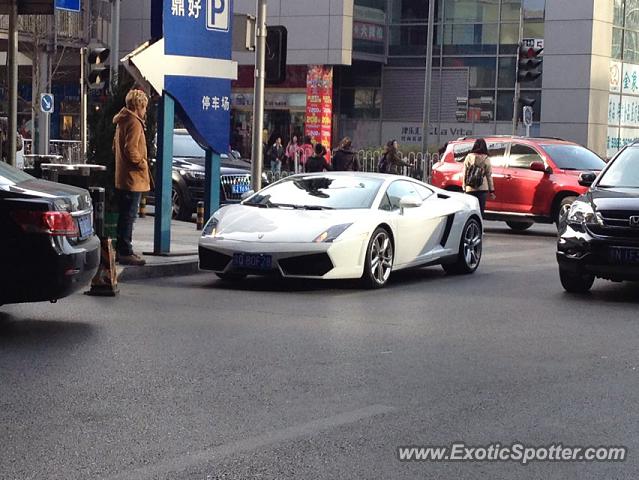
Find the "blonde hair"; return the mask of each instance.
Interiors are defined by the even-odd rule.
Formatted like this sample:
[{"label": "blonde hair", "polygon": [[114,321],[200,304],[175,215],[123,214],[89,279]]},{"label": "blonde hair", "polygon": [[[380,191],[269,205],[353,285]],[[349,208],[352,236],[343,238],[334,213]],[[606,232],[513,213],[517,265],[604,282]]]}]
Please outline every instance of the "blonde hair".
[{"label": "blonde hair", "polygon": [[146,94],[142,90],[136,89],[131,89],[127,94],[125,99],[125,103],[127,108],[134,111],[141,107],[148,105],[148,98]]}]

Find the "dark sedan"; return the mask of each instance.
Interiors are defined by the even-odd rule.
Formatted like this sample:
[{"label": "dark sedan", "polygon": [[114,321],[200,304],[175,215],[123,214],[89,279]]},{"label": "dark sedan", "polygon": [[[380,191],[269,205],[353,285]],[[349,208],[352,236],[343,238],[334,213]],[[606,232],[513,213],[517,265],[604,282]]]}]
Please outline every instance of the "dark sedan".
[{"label": "dark sedan", "polygon": [[591,288],[596,277],[616,281],[634,280],[639,282],[639,142],[626,147],[615,157],[609,163],[598,177],[591,173],[583,173],[580,177],[580,184],[590,187],[589,191],[576,199],[567,215],[566,224],[560,233],[557,254],[561,283],[568,292],[586,292]]},{"label": "dark sedan", "polygon": [[100,243],[93,230],[93,212],[91,198],[86,190],[62,184],[37,179],[0,161],[0,264],[2,268],[0,276],[0,304],[45,301],[56,301],[87,285],[95,274],[100,260]]}]

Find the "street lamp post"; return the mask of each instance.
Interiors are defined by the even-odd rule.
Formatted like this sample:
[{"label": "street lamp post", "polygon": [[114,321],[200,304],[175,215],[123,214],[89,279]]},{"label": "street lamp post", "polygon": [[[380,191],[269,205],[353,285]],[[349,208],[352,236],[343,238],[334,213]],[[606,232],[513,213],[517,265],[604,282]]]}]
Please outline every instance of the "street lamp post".
[{"label": "street lamp post", "polygon": [[267,30],[266,26],[267,6],[267,0],[257,0],[257,7],[256,30],[256,50],[255,73],[254,100],[252,144],[252,189],[257,192],[261,187],[263,149],[262,134],[264,122],[264,101],[266,53],[266,44]]},{"label": "street lamp post", "polygon": [[[428,22],[426,64],[424,102],[424,107],[422,135],[422,151],[426,156],[426,160],[429,164],[428,156],[429,140],[429,127],[431,108],[431,96],[433,46],[434,36],[434,8],[435,0],[429,0]],[[428,175],[430,174],[430,165],[426,170]]]},{"label": "street lamp post", "polygon": [[9,82],[10,86],[9,90],[8,135],[8,149],[7,162],[15,167],[17,150],[17,104],[18,94],[17,90],[18,86],[18,61],[17,57],[18,51],[18,33],[17,29],[18,13],[18,9],[17,0],[12,0],[10,5],[9,18],[8,51],[8,60]]}]

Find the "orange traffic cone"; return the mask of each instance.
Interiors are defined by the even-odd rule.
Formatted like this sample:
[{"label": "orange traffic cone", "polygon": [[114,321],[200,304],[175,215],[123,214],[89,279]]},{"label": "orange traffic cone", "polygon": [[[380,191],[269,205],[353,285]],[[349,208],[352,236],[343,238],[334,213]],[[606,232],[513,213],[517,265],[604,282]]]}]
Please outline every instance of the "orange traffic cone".
[{"label": "orange traffic cone", "polygon": [[101,239],[101,256],[100,265],[91,283],[91,289],[85,294],[95,296],[115,296],[120,292],[117,283],[117,273],[115,263],[115,252],[113,248],[111,238],[107,237]]}]

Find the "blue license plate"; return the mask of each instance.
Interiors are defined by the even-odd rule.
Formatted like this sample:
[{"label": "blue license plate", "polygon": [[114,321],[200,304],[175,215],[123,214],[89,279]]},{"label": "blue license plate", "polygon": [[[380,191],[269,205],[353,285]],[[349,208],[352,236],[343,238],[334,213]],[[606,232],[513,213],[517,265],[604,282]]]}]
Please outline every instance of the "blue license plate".
[{"label": "blue license plate", "polygon": [[609,250],[609,259],[612,263],[617,264],[639,264],[639,249],[630,247],[611,247]]},{"label": "blue license plate", "polygon": [[248,184],[241,183],[243,184],[233,184],[231,189],[233,194],[243,194],[247,192],[251,189],[251,186]]},{"label": "blue license plate", "polygon": [[77,220],[80,234],[80,238],[84,238],[88,237],[93,233],[93,229],[91,215],[85,215],[77,218]]},{"label": "blue license plate", "polygon": [[233,267],[240,269],[259,270],[272,270],[272,259],[271,255],[257,254],[237,253],[233,255],[233,262],[232,260]]}]

